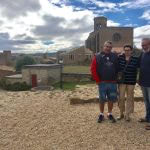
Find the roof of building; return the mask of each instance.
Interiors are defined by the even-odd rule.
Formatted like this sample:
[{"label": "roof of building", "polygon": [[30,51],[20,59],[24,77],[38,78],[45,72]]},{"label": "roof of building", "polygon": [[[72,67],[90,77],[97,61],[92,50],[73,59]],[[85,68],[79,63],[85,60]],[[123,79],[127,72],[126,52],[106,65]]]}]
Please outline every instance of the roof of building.
[{"label": "roof of building", "polygon": [[94,53],[88,48],[83,49],[85,50],[85,53],[92,54]]},{"label": "roof of building", "polygon": [[83,48],[85,46],[81,46],[79,47],[75,47],[71,49],[70,49],[67,51],[65,52],[68,53],[75,51],[75,50]]},{"label": "roof of building", "polygon": [[25,65],[24,68],[53,68],[60,67],[62,65],[60,64],[35,64],[33,65]]},{"label": "roof of building", "polygon": [[80,50],[80,52],[82,52],[86,54],[93,54],[93,52],[89,49],[84,46],[82,46],[80,47],[74,48],[63,54],[63,55],[67,54],[71,54],[73,52]]},{"label": "roof of building", "polygon": [[10,78],[17,79],[21,79],[22,78],[22,74],[14,74],[16,75],[5,76],[5,78]]}]

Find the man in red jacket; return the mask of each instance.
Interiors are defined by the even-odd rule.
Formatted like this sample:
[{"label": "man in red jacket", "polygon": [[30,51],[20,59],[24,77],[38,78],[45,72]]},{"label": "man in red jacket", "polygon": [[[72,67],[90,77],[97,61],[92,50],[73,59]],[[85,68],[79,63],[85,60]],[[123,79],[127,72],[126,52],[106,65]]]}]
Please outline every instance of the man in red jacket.
[{"label": "man in red jacket", "polygon": [[105,102],[108,102],[108,114],[107,116],[111,123],[112,121],[112,123],[116,122],[116,121],[112,114],[113,104],[113,103],[117,101],[117,85],[116,80],[118,68],[118,58],[116,54],[111,52],[112,48],[112,42],[110,41],[106,41],[104,44],[103,51],[95,55],[92,61],[91,67],[91,71],[93,79],[96,80],[97,85],[98,83],[99,95],[99,102],[100,114],[98,119],[98,123],[102,123],[100,122],[104,121],[104,106]]}]

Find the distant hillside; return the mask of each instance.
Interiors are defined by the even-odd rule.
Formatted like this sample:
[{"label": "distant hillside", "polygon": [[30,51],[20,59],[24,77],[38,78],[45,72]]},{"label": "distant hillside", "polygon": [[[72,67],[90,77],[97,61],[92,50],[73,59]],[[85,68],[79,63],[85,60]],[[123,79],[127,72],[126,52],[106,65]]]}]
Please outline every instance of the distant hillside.
[{"label": "distant hillside", "polygon": [[[47,56],[52,57],[56,57],[56,52],[51,52],[53,53],[47,53],[46,54]],[[42,56],[46,53],[36,53],[35,54],[31,54],[29,55],[36,56]]]}]

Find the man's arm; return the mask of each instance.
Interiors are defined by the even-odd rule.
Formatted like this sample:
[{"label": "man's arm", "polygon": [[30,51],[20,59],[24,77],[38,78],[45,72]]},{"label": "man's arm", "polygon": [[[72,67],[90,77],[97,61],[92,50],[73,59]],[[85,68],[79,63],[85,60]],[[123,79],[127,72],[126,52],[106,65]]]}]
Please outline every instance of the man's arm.
[{"label": "man's arm", "polygon": [[140,68],[141,59],[142,59],[143,52],[142,51],[139,57],[138,56],[137,68]]},{"label": "man's arm", "polygon": [[116,61],[117,67],[117,73],[121,71],[120,66],[120,55],[118,55],[117,58],[117,63]]},{"label": "man's arm", "polygon": [[90,70],[93,78],[96,82],[97,84],[100,83],[100,79],[98,75],[96,70],[97,68],[96,56],[94,56],[94,58],[92,60],[91,66]]}]

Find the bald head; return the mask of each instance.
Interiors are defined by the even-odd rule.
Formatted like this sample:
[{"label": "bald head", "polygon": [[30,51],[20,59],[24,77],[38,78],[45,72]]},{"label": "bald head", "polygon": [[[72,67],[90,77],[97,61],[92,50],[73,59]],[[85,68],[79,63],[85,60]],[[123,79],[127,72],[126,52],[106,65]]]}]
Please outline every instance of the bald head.
[{"label": "bald head", "polygon": [[149,51],[150,47],[150,38],[143,38],[141,44],[142,47],[145,52]]}]

